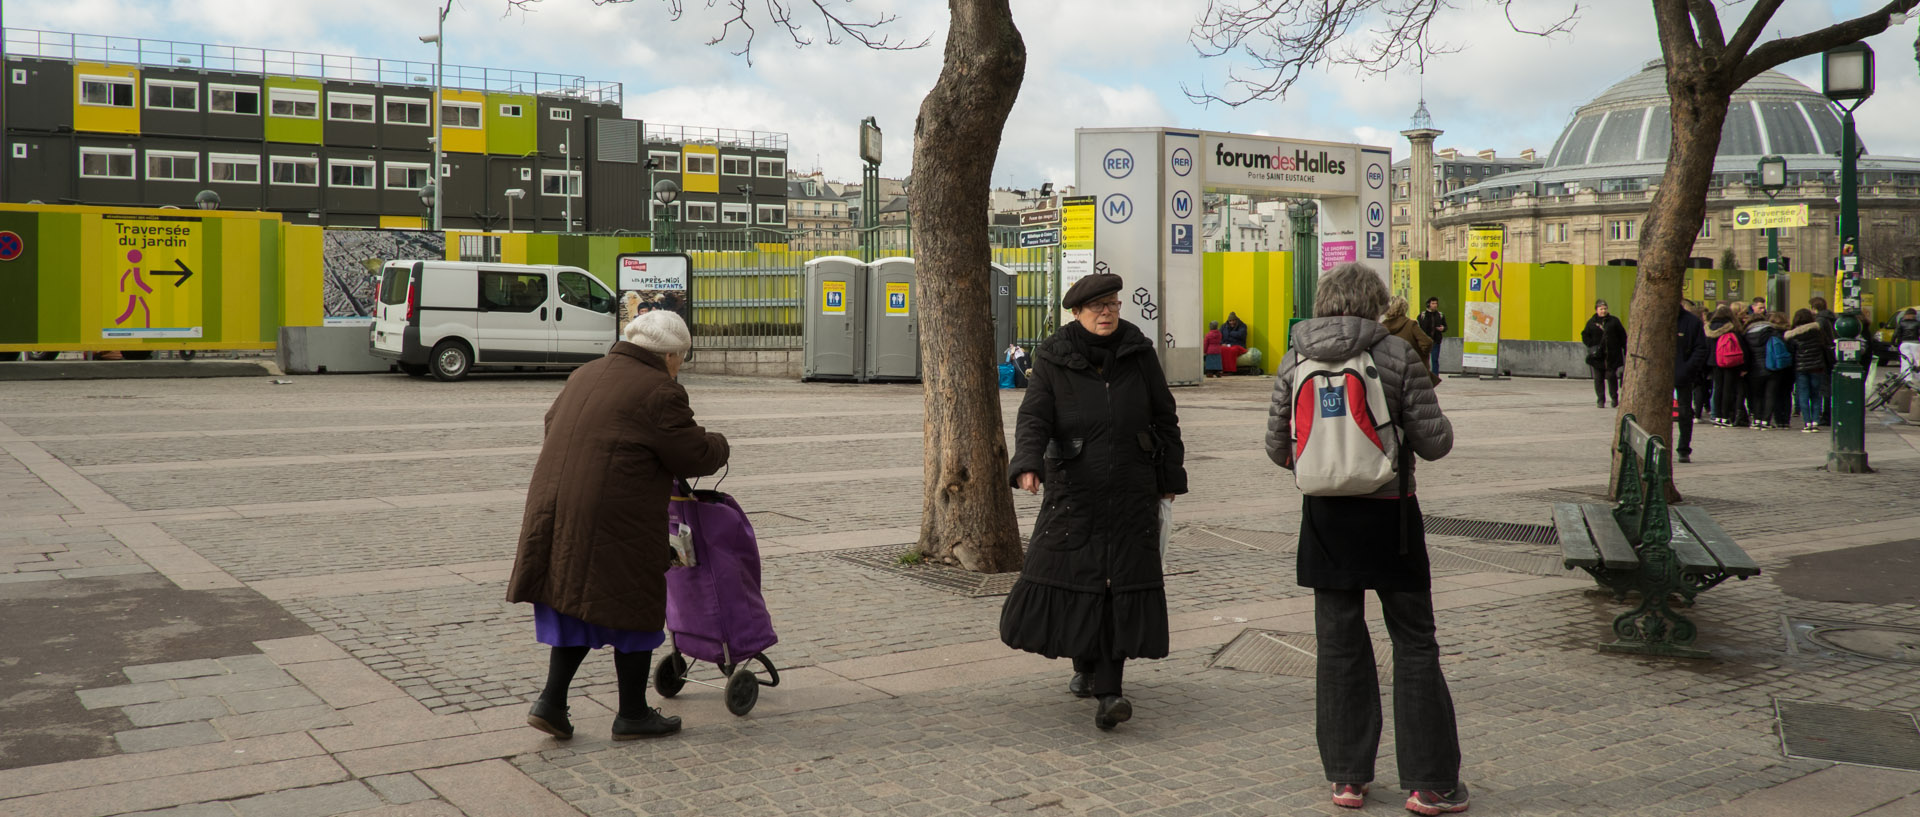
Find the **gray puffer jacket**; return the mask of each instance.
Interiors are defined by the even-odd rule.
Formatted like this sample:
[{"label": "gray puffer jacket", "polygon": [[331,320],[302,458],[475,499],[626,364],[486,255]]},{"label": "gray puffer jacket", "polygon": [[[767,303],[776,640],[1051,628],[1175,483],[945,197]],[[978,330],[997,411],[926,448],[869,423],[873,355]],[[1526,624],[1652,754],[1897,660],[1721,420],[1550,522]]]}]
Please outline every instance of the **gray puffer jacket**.
[{"label": "gray puffer jacket", "polygon": [[[1436,461],[1449,453],[1453,444],[1453,428],[1441,410],[1425,364],[1414,348],[1403,339],[1390,335],[1379,322],[1357,317],[1329,317],[1304,321],[1294,327],[1288,353],[1282,357],[1270,407],[1266,446],[1271,461],[1291,470],[1293,446],[1294,377],[1305,360],[1341,361],[1364,349],[1372,349],[1392,420],[1401,427],[1401,441],[1423,460]],[[1393,499],[1399,491],[1397,480],[1372,497]],[[1409,492],[1416,490],[1411,472],[1408,476]]]}]

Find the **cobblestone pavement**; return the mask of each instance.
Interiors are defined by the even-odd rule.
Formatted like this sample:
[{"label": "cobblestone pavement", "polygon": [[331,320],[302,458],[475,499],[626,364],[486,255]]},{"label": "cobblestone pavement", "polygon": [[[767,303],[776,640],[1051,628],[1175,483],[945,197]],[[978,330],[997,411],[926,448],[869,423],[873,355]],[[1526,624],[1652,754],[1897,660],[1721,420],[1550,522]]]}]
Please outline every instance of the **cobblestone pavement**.
[{"label": "cobblestone pavement", "polygon": [[[848,386],[689,376],[698,415],[736,444],[725,488],[751,511],[763,546],[766,597],[783,642],[768,652],[783,674],[746,718],[728,715],[717,690],[695,685],[659,704],[688,723],[674,739],[616,745],[605,736],[617,694],[610,660],[590,658],[575,688],[576,739],[563,745],[522,725],[546,666],[526,610],[501,601],[543,416],[562,379],[513,375],[450,385],[393,376],[332,376],[275,386],[263,379],[9,384],[0,404],[0,604],[53,597],[25,591],[70,586],[110,597],[120,583],[166,583],[175,594],[235,593],[281,610],[312,633],[290,637],[284,620],[251,647],[126,663],[113,683],[74,680],[70,701],[97,732],[88,756],[48,763],[0,733],[0,815],[279,816],[902,814],[1247,815],[1330,813],[1314,746],[1311,678],[1211,667],[1213,655],[1247,628],[1311,634],[1311,596],[1292,582],[1298,495],[1261,449],[1270,379],[1229,379],[1178,392],[1193,492],[1175,505],[1180,527],[1167,570],[1175,654],[1128,668],[1136,718],[1110,734],[1092,729],[1090,704],[1064,694],[1065,665],[1009,651],[996,641],[1000,597],[969,595],[834,557],[836,551],[910,544],[921,507],[919,387]],[[1477,814],[1920,815],[1920,773],[1785,758],[1774,717],[1777,698],[1910,712],[1920,708],[1912,665],[1789,649],[1788,617],[1920,628],[1920,606],[1795,597],[1776,581],[1817,558],[1844,565],[1852,549],[1920,538],[1920,431],[1874,421],[1867,442],[1879,473],[1854,477],[1823,472],[1826,435],[1697,428],[1694,464],[1678,466],[1677,485],[1747,547],[1766,572],[1707,592],[1690,612],[1713,658],[1691,662],[1599,652],[1617,605],[1579,577],[1500,567],[1557,558],[1557,546],[1434,535],[1431,545],[1469,556],[1436,569],[1435,604]],[[1452,456],[1419,467],[1423,511],[1433,516],[1542,525],[1553,501],[1601,501],[1613,412],[1592,409],[1584,382],[1449,380],[1440,393],[1460,440]],[[1370,811],[1399,812],[1391,733],[1385,735]],[[1015,509],[1030,521],[1039,499],[1019,494]]]}]

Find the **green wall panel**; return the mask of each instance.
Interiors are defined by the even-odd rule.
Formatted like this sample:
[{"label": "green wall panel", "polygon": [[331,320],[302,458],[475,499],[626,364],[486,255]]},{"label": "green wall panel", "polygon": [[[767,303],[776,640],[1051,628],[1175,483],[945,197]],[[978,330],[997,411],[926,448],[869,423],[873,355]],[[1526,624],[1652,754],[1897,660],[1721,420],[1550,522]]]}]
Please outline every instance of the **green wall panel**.
[{"label": "green wall panel", "polygon": [[[323,143],[323,121],[326,111],[320,80],[270,76],[265,79],[266,99],[262,101],[265,137],[268,142],[276,142],[319,145]],[[320,97],[316,107],[316,117],[312,119],[277,116],[272,115],[271,92],[273,88],[288,88],[312,91]],[[326,173],[324,165],[321,170],[323,181]]]},{"label": "green wall panel", "polygon": [[[495,94],[489,93],[484,104],[487,154],[521,156],[538,149],[536,114],[540,111],[533,95]],[[503,105],[519,106],[520,116],[504,116],[501,111]],[[575,152],[585,151],[584,145],[575,145]]]},{"label": "green wall panel", "polygon": [[39,343],[80,343],[81,307],[81,215],[74,213],[46,213],[39,217]]},{"label": "green wall panel", "polygon": [[1579,327],[1572,325],[1570,311],[1566,306],[1573,298],[1572,268],[1565,265],[1534,265],[1531,277],[1531,288],[1529,314],[1533,340],[1572,340],[1577,338]]},{"label": "green wall panel", "polygon": [[[204,335],[208,337],[222,337],[223,320],[222,307],[224,300],[224,246],[226,221],[222,219],[206,219],[202,222],[203,246],[208,249],[202,253],[201,265],[195,276],[204,276],[200,289],[202,296],[202,323]],[[252,224],[235,225],[239,230],[258,229],[258,225]]]},{"label": "green wall panel", "polygon": [[0,212],[0,229],[15,234],[20,242],[20,254],[9,261],[0,261],[0,291],[6,295],[0,298],[0,343],[36,343],[39,327],[39,302],[40,276],[38,271],[40,242],[38,214],[27,212]]}]

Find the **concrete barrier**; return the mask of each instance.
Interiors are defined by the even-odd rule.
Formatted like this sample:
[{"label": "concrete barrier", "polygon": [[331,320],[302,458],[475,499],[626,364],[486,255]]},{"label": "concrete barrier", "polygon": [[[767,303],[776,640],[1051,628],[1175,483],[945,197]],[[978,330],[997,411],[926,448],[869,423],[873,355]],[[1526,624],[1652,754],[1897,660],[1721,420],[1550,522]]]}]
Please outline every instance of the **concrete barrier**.
[{"label": "concrete barrier", "polygon": [[[1592,371],[1585,362],[1585,345],[1573,342],[1502,340],[1499,346],[1499,361],[1501,373],[1510,376],[1591,379]],[[1449,337],[1442,341],[1440,366],[1442,374],[1457,374],[1462,372],[1462,339]]]},{"label": "concrete barrier", "polygon": [[364,326],[321,327],[317,326],[290,326],[280,328],[276,357],[279,367],[287,374],[374,373],[391,371],[391,362],[371,355],[368,350],[369,329]]}]

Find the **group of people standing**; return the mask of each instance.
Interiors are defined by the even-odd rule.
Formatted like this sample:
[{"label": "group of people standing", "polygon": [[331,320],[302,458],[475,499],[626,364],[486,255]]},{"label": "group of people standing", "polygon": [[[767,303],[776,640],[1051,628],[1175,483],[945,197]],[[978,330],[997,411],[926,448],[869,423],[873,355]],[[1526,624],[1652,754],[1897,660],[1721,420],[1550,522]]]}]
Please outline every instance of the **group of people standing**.
[{"label": "group of people standing", "polygon": [[1715,426],[1784,429],[1792,426],[1792,414],[1798,412],[1802,432],[1813,433],[1830,420],[1829,375],[1834,365],[1832,326],[1835,318],[1824,298],[1816,296],[1789,318],[1783,311],[1769,311],[1764,299],[1757,298],[1748,304],[1724,302],[1703,318],[1711,355],[1710,375],[1695,382],[1688,399],[1695,409],[1703,408]]}]

